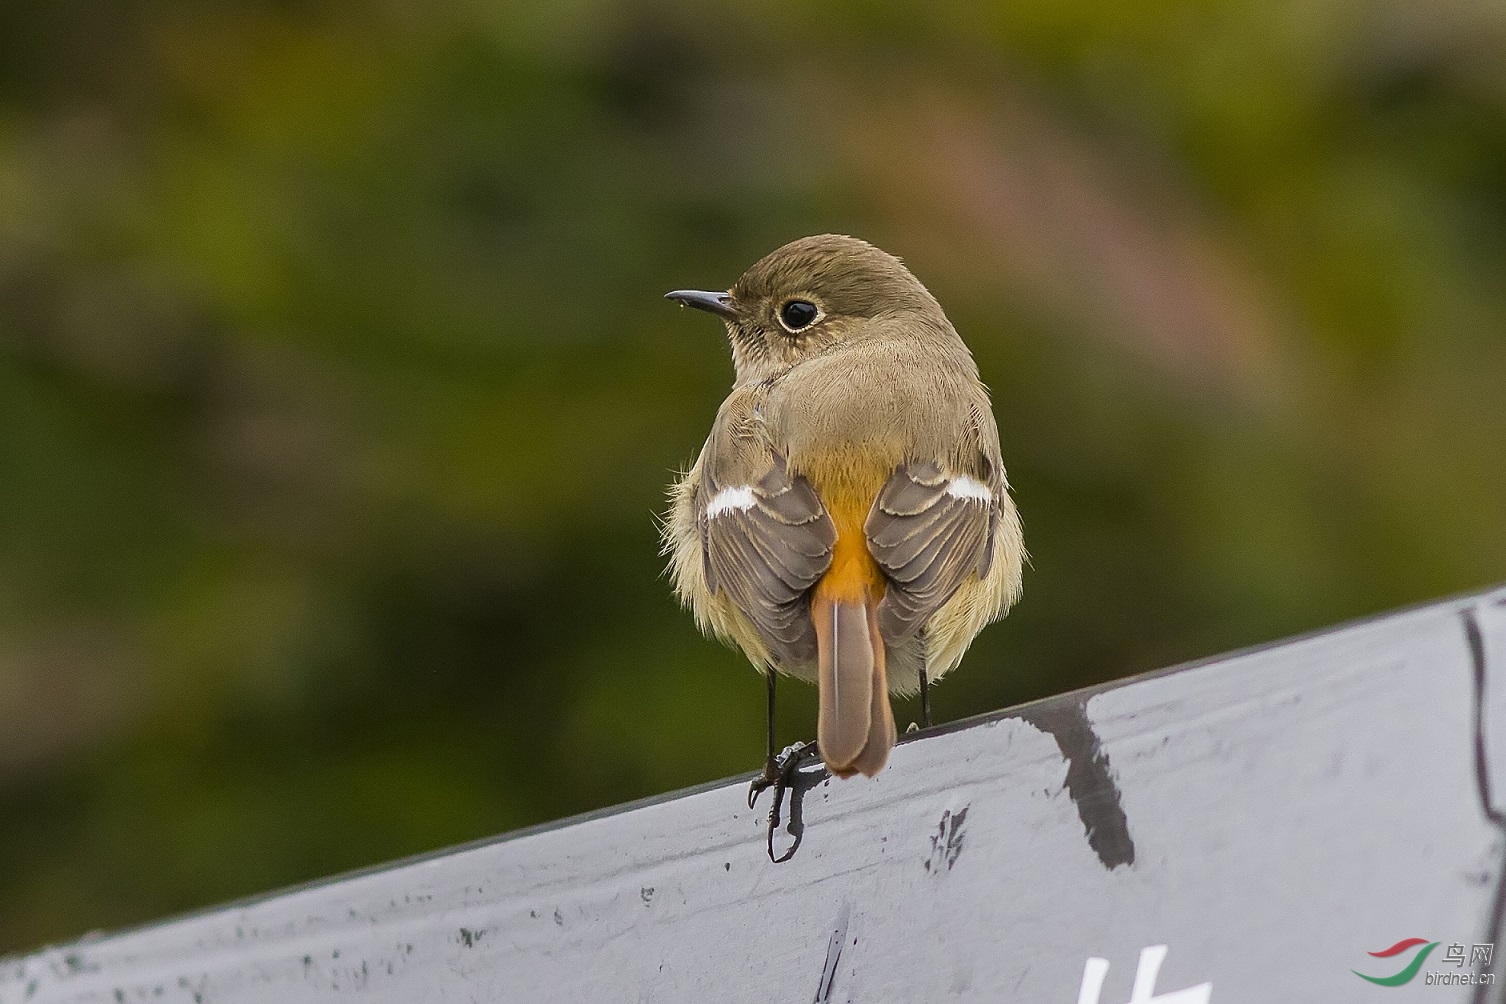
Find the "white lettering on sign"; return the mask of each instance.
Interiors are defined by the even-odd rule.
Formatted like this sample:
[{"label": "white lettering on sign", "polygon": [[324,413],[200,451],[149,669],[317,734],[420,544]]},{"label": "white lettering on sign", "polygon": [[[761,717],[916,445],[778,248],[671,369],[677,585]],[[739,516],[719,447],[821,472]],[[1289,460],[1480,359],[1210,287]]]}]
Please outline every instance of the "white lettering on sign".
[{"label": "white lettering on sign", "polygon": [[[1211,999],[1212,983],[1204,983],[1179,991],[1156,995],[1155,986],[1161,965],[1168,951],[1166,944],[1143,948],[1141,952],[1129,1004],[1207,1004]],[[1106,959],[1095,957],[1087,959],[1077,1004],[1099,1004],[1102,985],[1111,964]]]}]

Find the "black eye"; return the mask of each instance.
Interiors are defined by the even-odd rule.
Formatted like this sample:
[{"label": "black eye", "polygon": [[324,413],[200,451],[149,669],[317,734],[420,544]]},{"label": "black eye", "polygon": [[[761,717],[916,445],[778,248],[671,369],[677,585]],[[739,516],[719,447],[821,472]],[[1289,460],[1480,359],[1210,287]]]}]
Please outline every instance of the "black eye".
[{"label": "black eye", "polygon": [[818,308],[812,303],[805,300],[796,299],[786,302],[781,309],[780,315],[783,325],[790,331],[798,331],[812,324],[817,318],[819,314]]}]

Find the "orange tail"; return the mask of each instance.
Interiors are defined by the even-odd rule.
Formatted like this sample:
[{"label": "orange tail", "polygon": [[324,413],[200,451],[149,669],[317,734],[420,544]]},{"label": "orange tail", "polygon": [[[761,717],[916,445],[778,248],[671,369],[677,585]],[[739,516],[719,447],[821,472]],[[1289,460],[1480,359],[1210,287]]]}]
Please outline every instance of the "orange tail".
[{"label": "orange tail", "polygon": [[818,587],[811,608],[818,643],[819,749],[830,771],[842,778],[861,772],[871,778],[883,768],[897,736],[889,702],[884,645],[876,623],[876,602],[870,595],[860,600],[837,600]]}]

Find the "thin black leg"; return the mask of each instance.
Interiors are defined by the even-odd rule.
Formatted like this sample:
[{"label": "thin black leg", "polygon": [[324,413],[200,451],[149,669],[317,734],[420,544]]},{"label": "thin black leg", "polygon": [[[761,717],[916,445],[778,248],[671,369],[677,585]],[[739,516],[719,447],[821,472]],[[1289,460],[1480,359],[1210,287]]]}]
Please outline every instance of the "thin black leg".
[{"label": "thin black leg", "polygon": [[918,670],[920,686],[920,692],[922,727],[927,728],[932,727],[929,698],[929,682],[925,666],[922,662]]},{"label": "thin black leg", "polygon": [[[767,788],[773,787],[773,803],[768,815],[766,843],[769,859],[776,864],[789,860],[798,848],[802,839],[804,825],[801,810],[801,798],[804,792],[829,776],[823,766],[818,775],[808,771],[802,774],[801,767],[821,757],[816,742],[800,742],[776,753],[775,727],[776,683],[774,670],[767,670],[767,738],[766,761],[763,772],[751,782],[748,794],[748,806],[753,809],[760,794]],[[795,839],[783,855],[777,855],[774,848],[774,837],[781,824],[781,813],[786,792],[791,794],[789,832]]]},{"label": "thin black leg", "polygon": [[776,752],[775,725],[776,693],[776,674],[771,666],[764,671],[767,679],[766,716],[766,760],[762,774],[751,782],[748,797],[749,808],[753,807],[762,791],[776,783],[781,778],[781,771]]},{"label": "thin black leg", "polygon": [[765,774],[770,777],[775,773],[776,759],[776,738],[775,729],[776,707],[776,673],[771,666],[766,672],[767,682],[766,714],[767,738]]}]

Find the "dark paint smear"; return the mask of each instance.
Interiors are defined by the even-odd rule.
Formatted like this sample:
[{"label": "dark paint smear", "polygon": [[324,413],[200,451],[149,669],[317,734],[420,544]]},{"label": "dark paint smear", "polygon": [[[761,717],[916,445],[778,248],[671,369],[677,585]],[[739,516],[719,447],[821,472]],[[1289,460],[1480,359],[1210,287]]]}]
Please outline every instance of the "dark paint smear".
[{"label": "dark paint smear", "polygon": [[[1506,837],[1506,817],[1493,804],[1484,719],[1485,690],[1489,680],[1484,641],[1475,608],[1466,608],[1461,611],[1466,643],[1471,657],[1473,686],[1474,768],[1478,796],[1484,816],[1502,835]],[[1492,943],[1498,943],[1503,937],[1502,925],[1506,918],[1506,861],[1497,863],[1498,871],[1487,935]],[[1491,985],[1477,984],[1472,996],[1472,1004],[1487,1004]],[[1494,971],[1493,964],[1485,967],[1483,971]]]},{"label": "dark paint smear", "polygon": [[1110,769],[1109,760],[1086,714],[1085,700],[1049,702],[1020,714],[1021,719],[1053,736],[1068,765],[1066,787],[1084,826],[1089,845],[1107,870],[1135,863],[1135,850],[1121,802],[1121,795]]},{"label": "dark paint smear", "polygon": [[962,853],[965,837],[965,824],[969,806],[965,806],[954,814],[950,810],[944,811],[938,826],[938,833],[931,837],[931,852],[924,864],[925,870],[938,874],[945,864],[945,870],[950,871]]},{"label": "dark paint smear", "polygon": [[833,932],[830,938],[822,972],[813,1004],[825,1004],[829,1001],[837,969],[844,944],[850,916],[850,904],[843,903],[835,920]]}]

